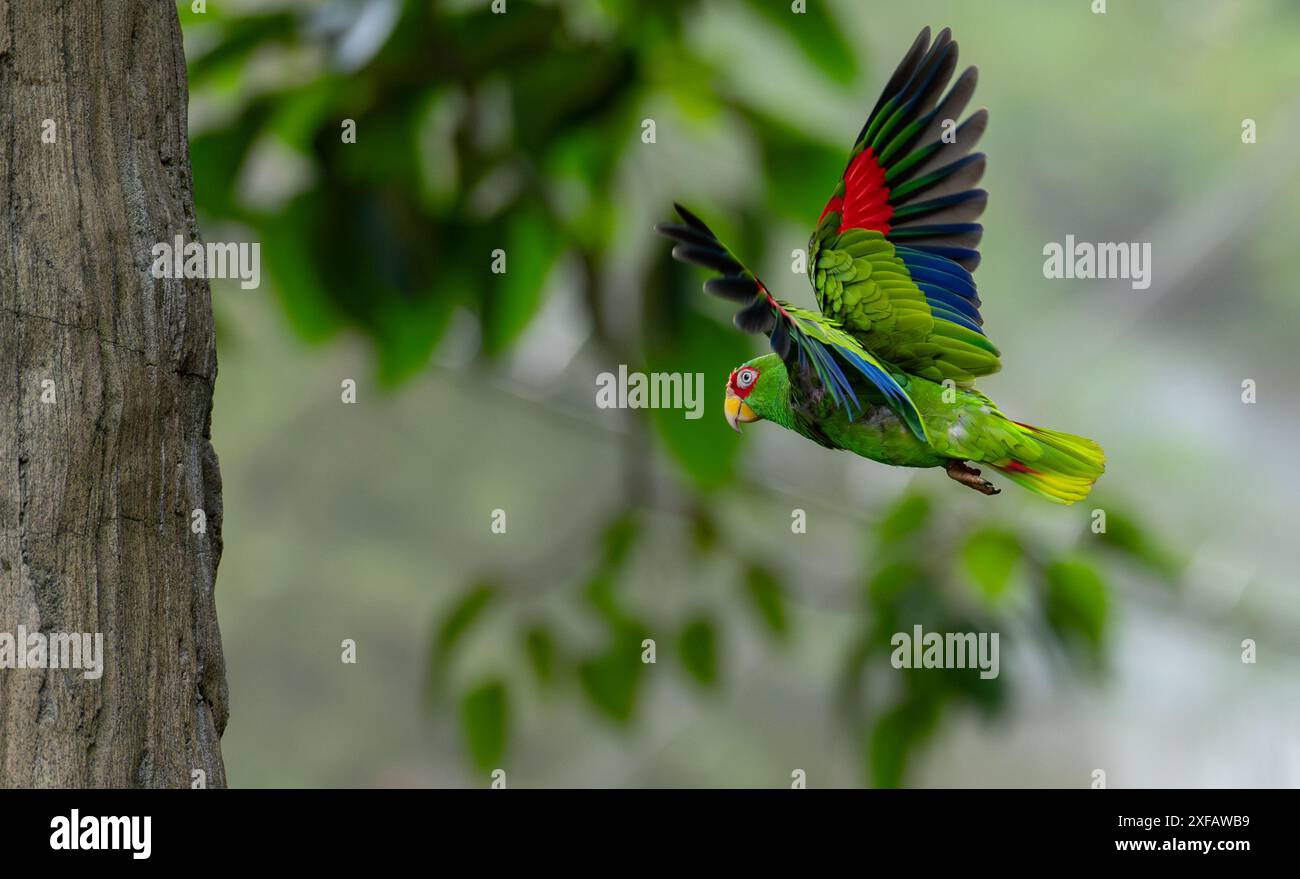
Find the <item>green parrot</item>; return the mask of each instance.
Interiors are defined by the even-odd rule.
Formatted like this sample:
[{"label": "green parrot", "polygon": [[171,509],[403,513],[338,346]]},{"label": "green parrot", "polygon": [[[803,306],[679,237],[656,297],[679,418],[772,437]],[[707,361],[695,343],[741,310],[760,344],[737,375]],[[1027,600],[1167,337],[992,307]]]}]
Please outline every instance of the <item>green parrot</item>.
[{"label": "green parrot", "polygon": [[733,429],[759,419],[774,422],[830,449],[843,449],[892,466],[944,467],[949,477],[989,496],[1000,492],[973,464],[985,465],[1040,496],[1064,505],[1083,499],[1104,470],[1104,451],[1091,439],[1012,421],[973,384],[1000,369],[999,351],[986,336],[972,272],[977,268],[986,191],[975,188],[985,169],[985,154],[970,152],[987,125],[987,110],[978,110],[956,125],[975,88],[977,68],[969,67],[947,88],[957,63],[957,44],[946,27],[932,42],[925,27],[895,70],[858,136],[844,172],[808,241],[807,270],[821,313],[799,308],[779,299],[725,247],[700,219],[676,204],[682,223],[660,223],[655,230],[676,240],[673,257],[721,273],[703,284],[706,292],[743,304],[734,319],[740,330],[768,334],[772,351],[732,370],[726,390],[725,417]]}]

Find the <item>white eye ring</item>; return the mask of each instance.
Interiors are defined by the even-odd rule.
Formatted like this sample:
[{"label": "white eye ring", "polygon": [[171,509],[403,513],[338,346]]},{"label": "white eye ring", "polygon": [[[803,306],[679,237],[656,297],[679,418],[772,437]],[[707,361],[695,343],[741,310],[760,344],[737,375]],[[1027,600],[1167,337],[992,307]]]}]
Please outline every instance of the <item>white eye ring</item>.
[{"label": "white eye ring", "polygon": [[745,368],[738,373],[737,380],[738,386],[745,388],[750,387],[754,382],[756,378],[756,373],[753,369]]}]

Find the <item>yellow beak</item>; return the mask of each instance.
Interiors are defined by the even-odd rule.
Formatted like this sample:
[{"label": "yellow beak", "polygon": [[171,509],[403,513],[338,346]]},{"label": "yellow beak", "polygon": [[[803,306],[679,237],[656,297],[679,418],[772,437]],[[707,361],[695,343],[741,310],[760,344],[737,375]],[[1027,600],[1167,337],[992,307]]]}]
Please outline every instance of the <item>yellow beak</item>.
[{"label": "yellow beak", "polygon": [[742,399],[728,391],[724,403],[724,409],[727,422],[736,432],[740,433],[739,423],[750,423],[760,419]]}]

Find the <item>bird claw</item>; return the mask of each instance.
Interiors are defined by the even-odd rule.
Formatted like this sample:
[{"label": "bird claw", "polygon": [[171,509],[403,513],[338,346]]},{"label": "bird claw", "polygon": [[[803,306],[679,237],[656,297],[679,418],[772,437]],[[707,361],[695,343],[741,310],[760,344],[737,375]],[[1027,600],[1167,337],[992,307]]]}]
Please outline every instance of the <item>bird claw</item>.
[{"label": "bird claw", "polygon": [[947,462],[946,469],[947,475],[954,480],[983,494],[991,496],[999,494],[1001,490],[996,487],[990,482],[980,477],[981,471],[967,465],[961,461],[953,459]]}]

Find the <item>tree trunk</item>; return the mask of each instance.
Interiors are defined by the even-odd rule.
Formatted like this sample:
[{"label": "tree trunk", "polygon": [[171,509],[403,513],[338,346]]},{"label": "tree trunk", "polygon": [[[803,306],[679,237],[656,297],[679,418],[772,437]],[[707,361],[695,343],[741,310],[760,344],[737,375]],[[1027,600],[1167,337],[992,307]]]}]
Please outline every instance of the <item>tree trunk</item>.
[{"label": "tree trunk", "polygon": [[187,83],[181,33],[174,0],[0,0],[0,660],[4,660],[3,637],[25,627],[29,643],[61,633],[102,633],[103,674],[94,679],[78,668],[0,667],[0,786],[191,786],[192,780],[225,786],[219,741],[227,720],[227,687],[212,588],[221,551],[221,487],[216,457],[208,440],[216,364],[210,294],[207,280],[155,279],[150,272],[154,243],[197,239],[187,138]]}]

